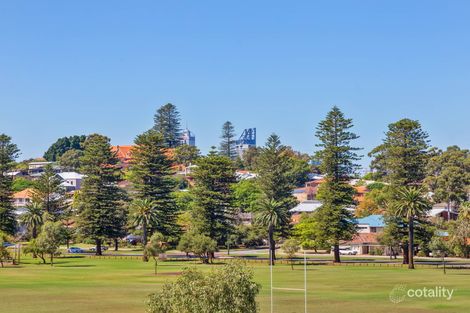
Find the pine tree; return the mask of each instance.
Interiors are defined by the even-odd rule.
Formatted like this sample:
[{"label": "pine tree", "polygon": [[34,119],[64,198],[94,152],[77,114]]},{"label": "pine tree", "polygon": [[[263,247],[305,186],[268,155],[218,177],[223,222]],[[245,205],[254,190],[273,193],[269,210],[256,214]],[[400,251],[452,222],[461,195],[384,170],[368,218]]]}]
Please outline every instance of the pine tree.
[{"label": "pine tree", "polygon": [[236,149],[235,133],[233,124],[229,121],[227,121],[223,124],[222,129],[222,133],[221,137],[222,141],[221,141],[219,150],[221,155],[225,156],[233,160],[237,157]]},{"label": "pine tree", "polygon": [[[390,184],[390,190],[387,194],[386,223],[386,233],[390,229],[396,230],[399,229],[399,232],[395,231],[396,236],[395,240],[400,241],[403,254],[403,264],[409,264],[409,254],[415,251],[409,251],[409,238],[407,238],[408,221],[401,216],[397,215],[394,209],[398,200],[397,195],[399,191],[403,186],[412,185],[418,185],[422,183],[426,174],[426,167],[429,157],[428,134],[422,130],[420,122],[408,119],[402,119],[389,125],[388,130],[382,144],[373,149],[369,154],[373,159],[370,166],[375,170],[378,177]],[[415,225],[422,221],[414,220]]]},{"label": "pine tree", "polygon": [[[78,223],[81,232],[86,236],[94,240],[96,244],[96,255],[102,255],[101,247],[102,241],[108,238],[115,238],[116,234],[116,218],[122,215],[121,202],[124,198],[124,193],[118,186],[121,176],[121,174],[116,156],[111,150],[110,141],[107,137],[97,134],[91,134],[84,143],[84,154],[80,161],[81,163],[81,171],[85,176],[80,192],[77,199],[78,201],[77,207],[79,216]],[[122,225],[125,223],[118,223]]]},{"label": "pine tree", "polygon": [[180,122],[180,115],[175,105],[168,103],[158,109],[154,117],[155,124],[153,129],[157,131],[162,134],[165,143],[167,147],[174,148],[180,144],[181,131]]},{"label": "pine tree", "polygon": [[256,163],[256,170],[258,174],[257,182],[261,195],[256,212],[257,219],[263,226],[268,228],[268,240],[270,244],[270,263],[274,265],[275,255],[275,242],[274,237],[275,233],[283,235],[287,233],[289,226],[289,210],[296,205],[296,201],[292,194],[294,187],[294,182],[293,178],[290,174],[293,166],[292,161],[286,152],[286,147],[281,144],[280,138],[273,133],[267,140],[265,147],[261,148]]},{"label": "pine tree", "polygon": [[352,219],[352,214],[345,208],[349,205],[353,204],[354,189],[348,184],[348,180],[354,175],[359,166],[355,162],[360,159],[356,152],[359,148],[351,146],[351,142],[357,139],[357,135],[350,131],[353,126],[352,119],[347,119],[336,105],[327,115],[325,120],[321,121],[316,129],[316,136],[321,142],[315,146],[322,148],[316,154],[316,159],[320,161],[320,169],[325,176],[326,182],[322,184],[318,193],[318,198],[323,201],[323,205],[314,215],[320,228],[323,232],[322,237],[334,247],[334,262],[340,262],[339,243],[342,240],[350,240],[356,231]]},{"label": "pine tree", "polygon": [[377,171],[379,176],[394,186],[400,186],[421,183],[425,177],[426,171],[426,166],[429,155],[428,134],[422,130],[420,122],[408,119],[402,119],[395,123],[390,124],[383,143],[372,150],[368,155],[373,158],[371,165],[373,169]]},{"label": "pine tree", "polygon": [[194,170],[193,175],[195,186],[191,191],[194,198],[194,204],[192,209],[193,223],[195,232],[205,235],[217,241],[220,245],[224,244],[231,230],[235,212],[233,206],[233,191],[232,186],[236,181],[232,160],[224,156],[218,155],[215,151],[211,151],[209,155],[199,158],[196,162],[198,167]]},{"label": "pine tree", "polygon": [[13,168],[15,159],[19,156],[19,150],[16,145],[11,142],[11,137],[4,134],[0,134],[0,232],[4,232],[10,234],[14,234],[16,227],[16,222],[14,208],[12,202],[13,193],[12,188],[13,181],[12,177],[7,175],[7,172]]},{"label": "pine tree", "polygon": [[32,189],[32,201],[40,206],[45,213],[46,211],[53,221],[59,221],[65,213],[68,204],[66,203],[67,197],[65,188],[61,185],[62,181],[54,171],[52,165],[48,164],[45,168],[43,174],[36,180]]},{"label": "pine tree", "polygon": [[152,231],[157,231],[166,236],[175,234],[178,230],[176,226],[176,219],[177,207],[172,194],[176,186],[176,182],[173,177],[172,160],[168,155],[168,153],[163,136],[158,132],[154,130],[150,130],[138,136],[135,140],[135,146],[132,151],[132,155],[130,173],[130,178],[136,191],[135,197],[142,200],[147,200],[153,203],[156,216],[154,225],[149,225]]}]

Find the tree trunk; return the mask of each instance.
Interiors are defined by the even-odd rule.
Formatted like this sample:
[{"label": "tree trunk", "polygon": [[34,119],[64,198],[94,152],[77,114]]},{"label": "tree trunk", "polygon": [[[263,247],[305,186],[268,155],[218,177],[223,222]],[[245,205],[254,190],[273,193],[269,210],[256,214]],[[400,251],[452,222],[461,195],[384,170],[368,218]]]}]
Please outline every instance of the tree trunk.
[{"label": "tree trunk", "polygon": [[101,239],[97,239],[95,240],[96,246],[96,253],[94,253],[98,256],[101,256],[102,254]]},{"label": "tree trunk", "polygon": [[34,240],[37,236],[37,227],[35,226],[33,226],[32,231],[32,236]]},{"label": "tree trunk", "polygon": [[334,246],[334,263],[341,263],[340,256],[339,247],[339,243],[336,243]]},{"label": "tree trunk", "polygon": [[415,268],[414,265],[414,221],[413,217],[409,217],[409,245],[408,249],[409,259],[408,267],[409,269],[413,269]]},{"label": "tree trunk", "polygon": [[408,264],[409,262],[408,245],[409,244],[403,244],[402,246],[403,260],[402,264]]},{"label": "tree trunk", "polygon": [[114,241],[114,251],[118,251],[119,247],[119,243],[117,238],[115,238]]},{"label": "tree trunk", "polygon": [[272,265],[276,265],[274,264],[275,256],[275,248],[274,233],[274,229],[272,223],[270,226],[269,224],[268,232],[269,250],[269,264]]},{"label": "tree trunk", "polygon": [[50,256],[51,266],[53,266],[54,259],[54,255],[52,252]]},{"label": "tree trunk", "polygon": [[142,238],[142,242],[144,247],[146,246],[147,242],[147,226],[145,222],[144,222],[142,226],[142,234],[143,232]]},{"label": "tree trunk", "polygon": [[143,252],[143,256],[142,258],[143,262],[148,262],[149,260],[147,253],[145,252],[147,243],[147,225],[145,221],[144,222],[142,225],[142,242],[144,251]]}]

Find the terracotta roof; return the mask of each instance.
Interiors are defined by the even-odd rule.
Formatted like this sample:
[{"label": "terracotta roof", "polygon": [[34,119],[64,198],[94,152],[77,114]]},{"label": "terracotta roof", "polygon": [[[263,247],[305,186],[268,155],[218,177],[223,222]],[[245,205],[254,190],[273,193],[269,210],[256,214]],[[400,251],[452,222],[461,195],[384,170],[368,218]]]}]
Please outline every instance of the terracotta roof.
[{"label": "terracotta roof", "polygon": [[[132,145],[125,145],[121,146],[120,145],[116,146],[112,146],[111,149],[114,153],[115,151],[118,159],[119,158],[122,162],[127,162],[131,160],[132,158],[132,150],[134,146]],[[174,157],[174,149],[170,148],[171,149],[166,149],[165,153],[167,157],[172,158]]]},{"label": "terracotta roof", "polygon": [[31,199],[32,197],[32,188],[28,188],[24,190],[16,193],[13,196],[14,199],[22,198],[27,199]]},{"label": "terracotta roof", "polygon": [[378,244],[377,233],[359,233],[355,235],[351,241],[344,242],[346,243],[344,244]]},{"label": "terracotta roof", "polygon": [[131,151],[133,146],[129,145],[119,146],[119,145],[117,146],[113,146],[112,145],[111,150],[116,153],[117,157],[121,160],[131,159]]}]

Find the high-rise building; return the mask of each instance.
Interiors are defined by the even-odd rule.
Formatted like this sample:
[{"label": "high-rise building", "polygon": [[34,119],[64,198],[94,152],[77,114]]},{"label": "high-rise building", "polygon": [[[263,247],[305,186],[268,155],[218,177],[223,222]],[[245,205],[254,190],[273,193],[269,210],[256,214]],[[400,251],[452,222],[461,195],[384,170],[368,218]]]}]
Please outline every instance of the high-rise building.
[{"label": "high-rise building", "polygon": [[195,146],[196,145],[196,141],[194,133],[190,131],[190,130],[186,128],[183,132],[181,138],[181,144],[186,144],[191,146]]},{"label": "high-rise building", "polygon": [[240,137],[236,142],[236,150],[239,157],[242,158],[245,151],[249,149],[251,147],[256,147],[256,128],[249,128],[244,130]]}]

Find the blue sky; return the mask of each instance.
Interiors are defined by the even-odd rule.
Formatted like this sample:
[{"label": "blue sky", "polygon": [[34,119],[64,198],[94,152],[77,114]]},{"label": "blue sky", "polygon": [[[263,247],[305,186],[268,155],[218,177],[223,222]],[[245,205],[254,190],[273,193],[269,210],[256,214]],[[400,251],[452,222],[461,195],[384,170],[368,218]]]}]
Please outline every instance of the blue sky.
[{"label": "blue sky", "polygon": [[22,158],[40,156],[57,137],[98,132],[111,137],[113,144],[129,144],[137,134],[151,127],[155,110],[162,104],[172,102],[180,109],[184,123],[196,133],[198,146],[204,151],[219,143],[221,124],[228,119],[234,123],[239,134],[246,127],[257,127],[259,144],[275,131],[284,142],[303,152],[314,152],[314,128],[332,105],[338,105],[356,124],[355,130],[361,137],[357,143],[366,153],[380,142],[388,124],[404,117],[419,119],[434,145],[444,147],[455,144],[469,148],[470,85],[470,1],[315,1],[113,1],[0,1],[0,131],[9,134],[22,150]]}]

